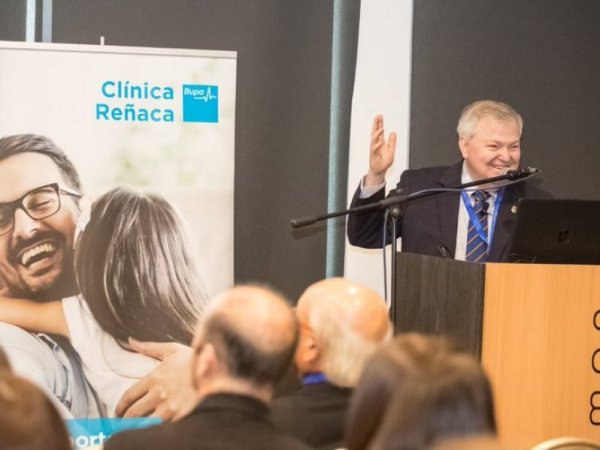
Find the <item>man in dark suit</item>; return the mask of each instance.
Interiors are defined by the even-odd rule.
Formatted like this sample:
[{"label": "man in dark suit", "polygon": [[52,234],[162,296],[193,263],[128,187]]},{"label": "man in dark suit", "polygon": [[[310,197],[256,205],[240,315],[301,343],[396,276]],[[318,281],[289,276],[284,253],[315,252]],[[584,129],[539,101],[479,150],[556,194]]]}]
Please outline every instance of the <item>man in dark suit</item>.
[{"label": "man in dark suit", "polygon": [[370,289],[340,278],[330,278],[311,285],[302,295],[297,304],[296,315],[300,324],[300,339],[296,350],[295,363],[302,378],[302,386],[300,390],[286,397],[277,398],[273,403],[272,414],[274,423],[282,430],[321,450],[327,450],[343,447],[344,418],[350,395],[362,372],[365,362],[379,344],[392,335],[392,329],[384,299]]},{"label": "man in dark suit", "polygon": [[[401,205],[398,235],[402,237],[402,250],[426,255],[452,257],[456,259],[480,262],[508,260],[508,246],[516,216],[516,204],[521,197],[546,198],[551,195],[526,181],[509,186],[493,185],[482,186],[465,193],[448,192],[413,200]],[[409,170],[403,173],[397,188],[403,194],[409,194],[426,189],[454,188],[463,183],[499,176],[510,170],[518,169],[521,157],[520,142],[523,124],[521,116],[511,107],[503,103],[487,100],[473,103],[464,109],[457,127],[459,146],[463,161],[451,166]],[[380,201],[385,195],[385,175],[392,162],[397,138],[392,132],[386,142],[384,134],[383,117],[378,115],[374,121],[371,138],[370,168],[353,197],[352,207]],[[347,233],[351,244],[367,248],[378,248],[382,247],[384,211],[377,210],[349,215]],[[481,244],[475,249],[469,247],[474,238]],[[483,198],[479,200],[473,190],[481,190]],[[386,243],[390,242],[391,236],[388,229]]]},{"label": "man in dark suit", "polygon": [[292,358],[298,335],[297,323],[291,309],[282,297],[266,289],[252,286],[240,286],[224,293],[211,304],[200,323],[193,342],[192,376],[199,403],[191,413],[179,421],[145,429],[126,431],[115,435],[104,443],[105,450],[168,449],[253,450],[307,450],[309,447],[276,429],[268,419],[269,405],[271,401],[274,383],[284,375]]}]

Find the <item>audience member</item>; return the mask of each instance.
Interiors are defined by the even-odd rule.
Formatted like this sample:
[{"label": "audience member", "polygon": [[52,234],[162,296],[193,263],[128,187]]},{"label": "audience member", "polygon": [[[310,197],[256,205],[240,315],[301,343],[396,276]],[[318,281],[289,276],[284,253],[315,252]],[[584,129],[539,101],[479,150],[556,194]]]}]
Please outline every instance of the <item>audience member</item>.
[{"label": "audience member", "polygon": [[322,449],[332,449],[342,446],[344,421],[350,395],[362,372],[365,362],[379,343],[392,336],[392,329],[384,299],[372,290],[340,278],[332,278],[315,283],[304,292],[297,304],[296,313],[300,326],[300,337],[295,356],[295,362],[303,383],[301,389],[289,396],[276,399],[273,404],[272,417],[278,427],[314,447]]},{"label": "audience member", "polygon": [[5,371],[0,374],[0,448],[8,450],[70,450],[71,446],[65,425],[56,408],[47,396],[35,385],[24,379]]},{"label": "audience member", "polygon": [[346,443],[349,450],[392,450],[425,449],[448,439],[486,437],[495,437],[496,429],[492,391],[488,380],[479,363],[470,355],[456,351],[443,339],[415,334],[406,334],[381,347],[369,362],[359,383],[351,402],[346,431]]},{"label": "audience member", "polygon": [[199,404],[189,415],[176,422],[139,430],[126,431],[113,436],[103,445],[106,450],[166,449],[170,450],[185,449],[305,450],[311,448],[277,430],[268,417],[274,384],[283,376],[292,358],[298,334],[297,324],[292,311],[283,298],[273,292],[263,288],[251,286],[240,286],[227,291],[210,304],[199,324],[193,341],[192,376]]}]

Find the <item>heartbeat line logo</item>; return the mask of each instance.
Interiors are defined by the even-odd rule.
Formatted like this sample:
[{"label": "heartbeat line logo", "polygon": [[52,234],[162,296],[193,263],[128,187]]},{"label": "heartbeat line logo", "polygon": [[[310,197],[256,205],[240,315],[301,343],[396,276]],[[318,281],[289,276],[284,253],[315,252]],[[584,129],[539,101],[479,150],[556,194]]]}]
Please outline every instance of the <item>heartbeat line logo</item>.
[{"label": "heartbeat line logo", "polygon": [[193,122],[218,123],[219,87],[215,85],[183,85],[183,122]]},{"label": "heartbeat line logo", "polygon": [[202,101],[207,102],[211,100],[217,99],[217,96],[212,94],[212,91],[210,86],[209,86],[205,93],[199,92],[201,93],[194,94],[194,100],[198,100]]}]

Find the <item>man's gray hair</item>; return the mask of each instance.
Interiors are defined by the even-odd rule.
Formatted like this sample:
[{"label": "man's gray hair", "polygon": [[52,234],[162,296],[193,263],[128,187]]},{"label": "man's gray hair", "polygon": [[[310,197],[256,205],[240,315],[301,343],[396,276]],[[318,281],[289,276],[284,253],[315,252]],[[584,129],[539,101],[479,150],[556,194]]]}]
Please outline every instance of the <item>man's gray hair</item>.
[{"label": "man's gray hair", "polygon": [[463,110],[459,119],[457,127],[457,131],[459,138],[470,138],[473,134],[478,122],[485,117],[491,117],[501,122],[506,122],[510,120],[516,120],[521,134],[523,126],[523,120],[519,113],[510,106],[501,102],[490,100],[480,100],[466,106]]},{"label": "man's gray hair", "polygon": [[[364,368],[366,362],[381,342],[366,339],[354,330],[351,323],[339,309],[331,306],[320,305],[312,308],[308,319],[310,327],[314,332],[321,351],[323,372],[330,382],[340,387],[352,387],[356,386]],[[392,329],[390,325],[383,343],[392,337]]]}]

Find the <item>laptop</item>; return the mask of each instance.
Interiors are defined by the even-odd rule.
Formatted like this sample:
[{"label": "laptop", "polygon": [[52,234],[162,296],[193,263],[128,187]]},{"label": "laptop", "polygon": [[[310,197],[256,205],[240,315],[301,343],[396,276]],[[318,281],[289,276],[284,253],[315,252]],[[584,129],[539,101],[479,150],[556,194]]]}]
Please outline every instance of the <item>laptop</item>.
[{"label": "laptop", "polygon": [[600,201],[586,200],[542,199],[521,199],[518,204],[516,222],[509,250],[509,260],[513,262],[565,264],[600,264]]}]

